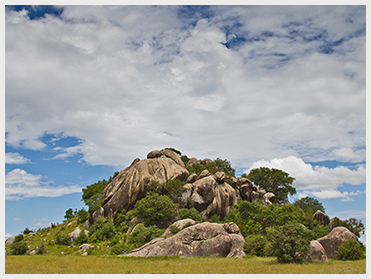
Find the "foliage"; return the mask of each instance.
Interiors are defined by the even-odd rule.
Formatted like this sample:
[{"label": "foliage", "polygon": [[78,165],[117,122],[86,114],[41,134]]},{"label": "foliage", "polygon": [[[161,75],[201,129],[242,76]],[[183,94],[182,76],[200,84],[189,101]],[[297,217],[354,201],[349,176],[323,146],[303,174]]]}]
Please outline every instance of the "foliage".
[{"label": "foliage", "polygon": [[330,226],[329,225],[323,226],[325,225],[319,225],[315,226],[311,232],[312,232],[312,240],[315,240],[319,238],[323,237],[327,235],[331,232]]},{"label": "foliage", "polygon": [[194,164],[188,167],[187,168],[187,169],[191,175],[191,173],[195,173],[198,175],[204,170],[208,170],[211,174],[215,174],[216,172],[221,171],[215,162],[210,162],[212,163],[204,164]]},{"label": "foliage", "polygon": [[80,245],[86,243],[87,243],[88,239],[88,237],[84,231],[81,231],[77,238],[76,237],[75,243],[76,245]]},{"label": "foliage", "polygon": [[289,176],[289,174],[281,170],[275,169],[274,168],[270,169],[266,167],[259,167],[261,168],[252,169],[246,177],[251,180],[254,184],[259,186],[264,189],[268,192],[272,192],[276,196],[278,200],[286,200],[289,194],[292,195],[296,194],[296,189],[292,185],[295,179]]},{"label": "foliage", "polygon": [[305,260],[306,256],[309,251],[310,241],[310,233],[302,224],[292,222],[282,226],[277,226],[268,230],[268,238],[271,243],[274,255],[279,263],[301,263]]},{"label": "foliage", "polygon": [[21,234],[20,234],[16,236],[15,237],[14,242],[19,242],[23,240],[24,238],[25,237]]},{"label": "foliage", "polygon": [[23,255],[27,252],[28,248],[26,243],[24,242],[13,242],[11,245],[11,255]]},{"label": "foliage", "polygon": [[202,217],[198,211],[193,207],[191,209],[185,208],[183,208],[179,209],[179,218],[181,219],[185,219],[189,218],[197,222],[202,222],[204,221]]},{"label": "foliage", "polygon": [[42,240],[39,246],[38,246],[35,252],[35,254],[39,254],[40,255],[46,253],[46,246]]},{"label": "foliage", "polygon": [[258,235],[250,236],[245,239],[246,241],[244,245],[244,252],[247,254],[259,256],[266,256],[266,249],[268,242],[268,240],[266,236],[259,234]]},{"label": "foliage", "polygon": [[180,156],[182,155],[181,151],[175,149],[171,147],[167,147],[163,149],[160,151],[165,150],[170,150],[174,152]]},{"label": "foliage", "polygon": [[75,217],[75,216],[74,212],[72,208],[70,208],[66,210],[64,218],[65,220],[69,220]]},{"label": "foliage", "polygon": [[142,224],[138,224],[128,237],[127,243],[133,245],[137,248],[147,243],[153,239],[159,237],[163,234],[165,230],[164,229],[160,229],[156,226],[155,225],[146,227]]},{"label": "foliage", "polygon": [[106,186],[119,174],[119,172],[115,172],[113,176],[112,178],[112,176],[107,180],[103,179],[102,181],[99,181],[90,185],[89,185],[82,189],[83,194],[82,196],[82,200],[89,208],[88,213],[89,211],[89,218],[93,212],[101,207],[103,199],[103,191]]},{"label": "foliage", "polygon": [[114,225],[113,221],[109,220],[109,221],[104,218],[101,218],[96,221],[89,229],[89,233],[88,242],[94,242],[107,240],[114,236],[116,234],[117,230],[115,226]]},{"label": "foliage", "polygon": [[313,214],[318,210],[325,212],[325,209],[321,202],[320,203],[317,199],[307,196],[295,201],[293,204],[293,205],[298,207],[302,209],[304,212],[304,213],[310,210]]},{"label": "foliage", "polygon": [[359,238],[361,234],[364,234],[365,230],[364,224],[363,224],[361,220],[358,220],[355,218],[346,219],[345,221],[340,220],[338,217],[334,217],[331,221],[332,225],[332,227],[344,226],[345,227],[353,233]]},{"label": "foliage", "polygon": [[168,196],[160,195],[154,192],[148,192],[144,198],[136,202],[134,206],[135,214],[139,219],[144,221],[149,226],[155,225],[160,228],[166,228],[174,219],[177,215],[177,212],[179,205],[174,203]]},{"label": "foliage", "polygon": [[184,191],[186,190],[183,186],[187,183],[186,182],[179,179],[174,179],[176,180],[171,180],[167,181],[164,185],[156,181],[152,181],[152,186],[151,191],[159,194],[168,196],[174,203],[178,203],[179,199]]},{"label": "foliage", "polygon": [[63,235],[57,234],[56,236],[55,243],[60,245],[64,245],[68,246],[71,245],[71,238],[67,235]]},{"label": "foliage", "polygon": [[362,258],[363,258],[363,251],[361,246],[356,240],[352,239],[349,239],[344,241],[341,245],[339,245],[338,249],[335,254],[336,259],[345,261],[346,260],[358,260]]},{"label": "foliage", "polygon": [[78,219],[77,219],[79,223],[85,223],[86,221],[86,219],[87,221],[89,217],[89,213],[83,208],[81,209],[77,212],[77,215]]},{"label": "foliage", "polygon": [[313,216],[312,210],[309,210],[305,212],[302,217],[301,223],[311,230],[314,229],[315,226],[318,225],[318,222]]},{"label": "foliage", "polygon": [[24,235],[26,235],[33,232],[32,230],[31,230],[27,227],[26,227],[23,232]]},{"label": "foliage", "polygon": [[187,157],[187,155],[182,155],[180,158],[184,164],[185,166],[187,164],[190,159],[190,158]]},{"label": "foliage", "polygon": [[235,177],[235,169],[232,168],[230,161],[229,161],[226,159],[223,160],[218,157],[214,161],[219,168],[228,176],[232,176]]}]

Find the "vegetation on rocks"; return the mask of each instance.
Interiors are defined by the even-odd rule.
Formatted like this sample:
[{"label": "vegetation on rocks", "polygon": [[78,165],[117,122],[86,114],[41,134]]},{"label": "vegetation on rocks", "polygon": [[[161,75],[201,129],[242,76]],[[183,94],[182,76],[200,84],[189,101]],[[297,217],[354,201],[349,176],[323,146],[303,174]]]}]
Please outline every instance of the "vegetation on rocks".
[{"label": "vegetation on rocks", "polygon": [[[256,203],[240,199],[225,216],[213,215],[205,219],[195,207],[181,208],[179,204],[180,199],[186,190],[184,186],[187,182],[183,179],[173,179],[163,183],[151,181],[149,190],[135,202],[133,206],[122,210],[114,216],[107,216],[91,221],[94,211],[102,207],[104,189],[119,173],[117,172],[107,180],[102,180],[87,186],[82,190],[82,200],[88,208],[79,210],[70,208],[66,210],[63,223],[57,224],[52,223],[50,227],[33,231],[27,228],[20,234],[15,237],[14,243],[6,247],[6,255],[23,255],[35,250],[35,254],[56,255],[82,255],[85,251],[89,255],[101,256],[106,255],[115,255],[126,253],[143,245],[156,238],[161,237],[167,227],[174,235],[180,230],[171,224],[177,220],[190,218],[199,223],[207,222],[236,224],[245,240],[244,251],[248,257],[275,257],[278,263],[302,263],[307,255],[310,241],[318,239],[329,234],[332,228],[339,226],[345,226],[358,237],[364,233],[364,226],[361,221],[353,218],[343,221],[335,217],[329,225],[322,225],[313,217],[313,213],[320,209],[323,213],[325,209],[317,199],[310,197],[306,197],[296,201],[293,205],[281,203],[263,206],[261,202],[262,192],[259,192],[260,198]],[[288,196],[297,192],[292,185],[294,179],[284,172],[279,170],[264,168],[252,169],[249,174],[242,175],[244,180],[250,179],[253,184],[242,184],[246,187],[254,187],[267,192],[273,192],[280,202],[287,201]],[[211,163],[209,159],[203,163],[195,163],[186,167],[190,175],[195,172],[198,177],[204,169],[213,175],[222,170],[225,174],[225,183],[234,183],[232,191],[237,190],[235,172],[228,160],[217,158]],[[356,241],[344,241],[337,251],[337,258],[343,260],[356,260],[362,258],[365,252],[365,247]],[[167,148],[176,153],[185,165],[191,160],[178,150],[172,148]],[[81,232],[72,240],[70,234],[78,228]],[[91,244],[86,251],[78,248],[83,244]],[[200,191],[207,188],[199,187]],[[223,182],[218,182],[217,187]]]}]

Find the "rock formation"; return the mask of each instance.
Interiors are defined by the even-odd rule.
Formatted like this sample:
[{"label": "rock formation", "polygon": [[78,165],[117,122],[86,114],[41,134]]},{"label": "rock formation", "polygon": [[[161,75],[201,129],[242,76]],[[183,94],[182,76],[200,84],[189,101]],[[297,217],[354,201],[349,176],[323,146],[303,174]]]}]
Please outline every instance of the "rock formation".
[{"label": "rock formation", "polygon": [[328,225],[330,223],[330,219],[329,216],[320,210],[318,210],[314,213],[313,217],[317,220],[320,225]]},{"label": "rock formation", "polygon": [[162,151],[152,151],[147,155],[147,159],[141,160],[136,159],[130,166],[119,173],[106,187],[103,192],[103,210],[104,216],[111,216],[115,217],[117,213],[125,209],[129,209],[133,207],[136,201],[144,197],[151,187],[151,181],[156,181],[160,183],[165,183],[169,180],[173,180],[177,179],[186,180],[189,174],[183,163],[175,152],[168,150],[164,150]]},{"label": "rock formation", "polygon": [[239,230],[238,226],[233,223],[223,224],[205,222],[200,224],[196,224],[186,228],[171,237],[154,239],[141,247],[119,256],[132,256],[139,257],[162,256],[196,257],[242,257],[246,254],[243,251],[243,246],[245,241]]},{"label": "rock formation", "polygon": [[265,194],[264,194],[262,202],[262,204],[265,208],[266,207],[271,204],[274,204],[276,201],[276,197],[273,193],[269,192]]},{"label": "rock formation", "polygon": [[344,241],[349,239],[353,239],[357,241],[358,241],[357,237],[354,233],[350,232],[347,228],[343,227],[335,227],[327,236],[317,239],[317,240],[323,247],[326,252],[328,258],[335,259],[335,254],[337,250],[339,245]]},{"label": "rock formation", "polygon": [[305,260],[305,261],[310,262],[327,262],[328,260],[328,258],[325,250],[321,243],[316,240],[314,240],[310,242],[310,247],[309,252]]},{"label": "rock formation", "polygon": [[198,177],[195,182],[184,185],[185,191],[184,191],[180,200],[180,207],[187,208],[191,208],[193,207],[198,210],[203,218],[207,219],[216,214],[223,218],[232,209],[233,205],[237,204],[237,198],[236,191],[228,184],[224,181],[225,177],[224,172],[218,172],[212,175],[205,169]]}]

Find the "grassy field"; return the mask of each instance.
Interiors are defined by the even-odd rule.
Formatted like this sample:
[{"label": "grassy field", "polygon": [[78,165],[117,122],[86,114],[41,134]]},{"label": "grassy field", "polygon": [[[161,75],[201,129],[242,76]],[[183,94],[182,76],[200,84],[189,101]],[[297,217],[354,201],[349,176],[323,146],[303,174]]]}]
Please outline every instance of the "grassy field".
[{"label": "grassy field", "polygon": [[352,261],[339,261],[331,260],[326,263],[285,264],[278,264],[274,262],[274,258],[249,257],[241,258],[188,258],[166,257],[140,258],[109,256],[97,256],[55,255],[36,255],[32,256],[5,256],[5,270],[6,274],[214,274],[224,274],[228,273],[241,274],[366,274],[366,260]]}]

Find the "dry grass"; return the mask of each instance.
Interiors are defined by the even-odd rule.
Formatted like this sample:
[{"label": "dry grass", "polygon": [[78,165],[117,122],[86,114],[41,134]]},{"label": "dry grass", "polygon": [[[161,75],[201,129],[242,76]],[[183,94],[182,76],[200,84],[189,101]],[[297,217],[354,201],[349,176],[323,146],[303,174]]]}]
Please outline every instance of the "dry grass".
[{"label": "dry grass", "polygon": [[285,264],[278,264],[274,262],[274,258],[247,257],[238,259],[232,258],[185,258],[169,257],[147,258],[132,258],[112,256],[90,256],[62,255],[58,256],[44,255],[36,255],[32,256],[5,256],[5,270],[6,274],[128,274],[221,274],[225,273],[234,274],[342,274],[366,274],[366,260],[354,261],[337,261],[331,260],[327,263]]}]

